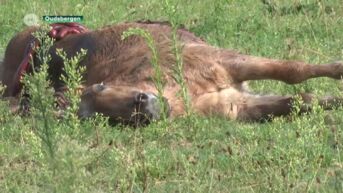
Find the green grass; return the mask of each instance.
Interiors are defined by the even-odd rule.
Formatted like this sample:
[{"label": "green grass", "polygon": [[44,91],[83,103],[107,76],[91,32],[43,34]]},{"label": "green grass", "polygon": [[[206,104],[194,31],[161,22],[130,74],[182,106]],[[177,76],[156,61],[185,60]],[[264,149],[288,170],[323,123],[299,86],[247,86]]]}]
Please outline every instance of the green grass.
[{"label": "green grass", "polygon": [[[74,119],[66,120],[57,120],[47,116],[51,130],[44,130],[44,121],[39,111],[28,117],[13,116],[9,113],[5,102],[0,102],[0,192],[262,192],[343,192],[343,109],[325,112],[318,108],[311,114],[298,117],[279,118],[270,123],[260,124],[250,124],[213,117],[202,117],[192,116],[169,121],[154,123],[144,128],[136,129],[122,126],[112,127],[108,126],[105,118],[99,116],[90,121],[78,122]],[[120,22],[146,19],[157,20],[176,20],[213,45],[238,50],[243,53],[282,59],[295,59],[315,63],[325,63],[342,58],[343,40],[343,5],[341,0],[274,0],[181,0],[167,1],[172,9],[174,5],[177,12],[173,15],[165,11],[165,5],[158,0],[119,0],[99,1],[77,0],[68,2],[39,0],[0,0],[0,56],[4,53],[6,45],[12,36],[24,28],[23,17],[30,12],[39,16],[46,15],[83,15],[85,25],[93,29],[103,26]],[[342,95],[342,82],[321,78],[293,86],[274,81],[255,81],[250,83],[254,92],[263,93],[294,94],[301,91],[309,91],[319,95],[329,94]],[[52,136],[50,144],[53,154],[49,153],[48,142],[43,136]]]}]

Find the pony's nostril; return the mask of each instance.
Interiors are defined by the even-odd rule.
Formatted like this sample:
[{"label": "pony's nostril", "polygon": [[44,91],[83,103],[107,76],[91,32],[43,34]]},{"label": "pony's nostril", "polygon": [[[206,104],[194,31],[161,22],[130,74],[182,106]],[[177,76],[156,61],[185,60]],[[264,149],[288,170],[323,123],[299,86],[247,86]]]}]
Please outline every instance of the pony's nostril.
[{"label": "pony's nostril", "polygon": [[147,94],[140,92],[142,93],[137,93],[135,97],[135,102],[140,103],[144,103],[148,101],[149,96]]}]

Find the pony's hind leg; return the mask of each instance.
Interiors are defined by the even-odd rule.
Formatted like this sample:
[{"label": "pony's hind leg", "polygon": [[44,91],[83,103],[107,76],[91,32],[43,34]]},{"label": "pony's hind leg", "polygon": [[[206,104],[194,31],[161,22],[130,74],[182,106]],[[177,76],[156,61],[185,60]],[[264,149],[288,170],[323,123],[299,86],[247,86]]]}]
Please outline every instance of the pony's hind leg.
[{"label": "pony's hind leg", "polygon": [[221,60],[221,64],[227,71],[231,76],[233,80],[237,82],[241,82],[249,80],[255,80],[268,79],[279,80],[289,84],[296,84],[311,78],[322,77],[327,77],[337,79],[341,79],[343,76],[343,62],[336,62],[334,63],[317,65],[309,64],[300,61],[282,60],[272,59],[239,54],[235,54],[227,50],[223,49],[220,54]]},{"label": "pony's hind leg", "polygon": [[[272,117],[283,116],[289,115],[294,109],[294,104],[298,97],[290,96],[256,96],[252,95],[246,98],[246,103],[241,106],[240,110],[237,115],[237,119],[245,121],[269,121]],[[343,102],[343,98],[329,96],[325,97],[317,98],[319,105],[325,110],[329,110],[338,106],[342,106]],[[300,108],[300,113],[310,112],[312,110],[312,106],[315,99],[314,95],[305,93],[299,95],[302,102]]]}]

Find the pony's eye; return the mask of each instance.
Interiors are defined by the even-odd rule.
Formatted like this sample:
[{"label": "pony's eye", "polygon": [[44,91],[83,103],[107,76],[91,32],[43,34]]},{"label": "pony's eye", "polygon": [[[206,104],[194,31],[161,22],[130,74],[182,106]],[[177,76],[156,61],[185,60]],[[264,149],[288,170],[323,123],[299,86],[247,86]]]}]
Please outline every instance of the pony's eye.
[{"label": "pony's eye", "polygon": [[102,83],[100,84],[95,84],[93,87],[94,91],[96,92],[100,92],[104,90],[106,86]]}]

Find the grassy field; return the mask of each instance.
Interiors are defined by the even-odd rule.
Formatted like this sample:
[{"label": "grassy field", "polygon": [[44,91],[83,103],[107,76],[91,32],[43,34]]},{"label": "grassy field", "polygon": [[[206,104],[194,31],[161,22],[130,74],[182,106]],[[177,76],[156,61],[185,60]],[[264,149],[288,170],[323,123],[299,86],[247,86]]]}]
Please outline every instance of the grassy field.
[{"label": "grassy field", "polygon": [[[30,116],[24,117],[14,116],[9,113],[5,102],[0,102],[0,192],[254,192],[320,192],[343,193],[343,110],[326,111],[315,106],[313,113],[307,115],[278,118],[271,122],[262,124],[237,122],[214,117],[199,117],[194,115],[171,121],[161,121],[139,129],[122,126],[112,127],[107,125],[106,119],[99,116],[91,120],[79,122],[71,109],[67,120],[56,120],[48,109],[42,116],[42,108],[35,109]],[[23,18],[26,14],[33,13],[39,16],[48,15],[83,15],[85,25],[93,29],[103,26],[120,22],[146,19],[155,20],[174,20],[185,25],[189,29],[212,44],[221,47],[232,48],[248,54],[284,59],[296,59],[318,64],[343,59],[343,5],[341,0],[168,0],[110,0],[106,1],[92,0],[58,1],[36,0],[0,0],[0,57],[4,53],[7,43],[14,34],[25,28]],[[250,82],[252,89],[258,93],[294,94],[305,91],[321,95],[329,94],[342,95],[342,82],[321,78],[296,85],[289,85],[274,81],[262,81]],[[45,96],[38,92],[33,99],[47,110],[51,105],[51,91],[45,90]],[[41,72],[37,80],[44,78],[45,74]]]}]

